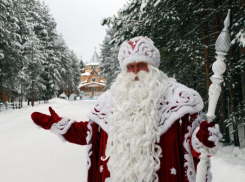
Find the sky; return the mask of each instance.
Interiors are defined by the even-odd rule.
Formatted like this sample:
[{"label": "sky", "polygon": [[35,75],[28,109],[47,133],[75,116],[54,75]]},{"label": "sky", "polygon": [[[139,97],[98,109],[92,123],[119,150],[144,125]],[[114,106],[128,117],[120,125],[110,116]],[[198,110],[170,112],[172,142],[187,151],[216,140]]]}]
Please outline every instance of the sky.
[{"label": "sky", "polygon": [[59,34],[62,34],[65,41],[68,47],[75,52],[79,59],[81,59],[85,62],[89,62],[93,55],[96,47],[97,53],[100,53],[100,45],[103,41],[106,34],[106,30],[107,26],[102,26],[100,21],[104,18],[111,17],[117,14],[118,10],[123,7],[124,4],[126,4],[127,0],[39,0],[49,7],[50,11],[54,18],[57,24],[57,30]]}]

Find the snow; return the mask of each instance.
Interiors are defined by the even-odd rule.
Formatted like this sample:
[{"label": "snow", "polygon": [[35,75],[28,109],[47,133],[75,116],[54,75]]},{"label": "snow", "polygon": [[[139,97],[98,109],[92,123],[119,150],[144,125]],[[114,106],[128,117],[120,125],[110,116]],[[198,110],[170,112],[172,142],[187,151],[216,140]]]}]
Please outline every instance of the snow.
[{"label": "snow", "polygon": [[0,59],[3,59],[4,58],[4,54],[2,53],[0,53]]},{"label": "snow", "polygon": [[161,1],[162,0],[158,0],[154,5],[155,6],[157,6]]},{"label": "snow", "polygon": [[215,156],[211,157],[211,171],[213,174],[213,178],[212,182],[232,182],[230,181],[239,182],[244,182],[245,180],[245,148],[242,149],[236,148],[233,146],[229,146],[219,149],[219,150],[217,154]]},{"label": "snow", "polygon": [[72,94],[69,96],[69,100],[72,101],[74,101],[77,96],[78,95]]},{"label": "snow", "polygon": [[53,99],[47,104],[42,104],[31,107],[24,106],[24,108],[16,110],[8,110],[0,113],[0,144],[1,148],[0,153],[0,181],[3,182],[65,182],[69,181],[76,182],[85,182],[87,173],[86,166],[86,147],[72,144],[60,141],[60,139],[51,132],[38,128],[32,121],[30,117],[31,113],[35,111],[41,112],[49,115],[48,108],[50,106],[61,116],[66,116],[72,119],[76,119],[78,121],[84,121],[88,120],[86,116],[87,111],[94,105],[95,101],[75,101],[71,102],[63,99]]},{"label": "snow", "polygon": [[92,65],[97,66],[101,63],[99,63],[93,62],[95,63],[87,63],[86,66]]},{"label": "snow", "polygon": [[143,11],[146,7],[148,3],[149,0],[143,0],[140,8],[140,11],[143,12]]},{"label": "snow", "polygon": [[81,76],[90,76],[90,73],[88,72],[84,72],[86,73],[82,73]]},{"label": "snow", "polygon": [[[12,110],[12,109],[0,112],[0,144],[1,148],[0,153],[0,182],[66,182],[70,181],[75,182],[86,182],[86,177],[87,173],[86,168],[86,147],[60,141],[60,139],[51,132],[38,128],[32,121],[30,117],[31,113],[36,111],[49,114],[48,107],[52,106],[55,111],[61,116],[65,116],[78,121],[84,121],[88,120],[86,115],[89,109],[94,106],[96,101],[90,100],[69,101],[57,98],[51,100],[46,104],[36,104],[33,108],[24,104],[24,108]],[[228,182],[232,181],[237,182],[245,182],[245,148],[241,149],[230,146],[220,148],[217,155],[211,158],[213,178],[212,182]],[[170,171],[174,173],[173,167]]]},{"label": "snow", "polygon": [[67,101],[68,98],[64,92],[62,94],[61,93],[59,97],[61,98],[65,98]]},{"label": "snow", "polygon": [[238,41],[242,47],[245,47],[245,34],[244,30],[240,30],[236,35],[235,37],[231,42],[231,44],[236,44],[234,43]]},{"label": "snow", "polygon": [[78,88],[85,86],[90,85],[90,87],[104,86],[106,85],[103,83],[95,82],[85,83],[83,82],[79,84]]}]

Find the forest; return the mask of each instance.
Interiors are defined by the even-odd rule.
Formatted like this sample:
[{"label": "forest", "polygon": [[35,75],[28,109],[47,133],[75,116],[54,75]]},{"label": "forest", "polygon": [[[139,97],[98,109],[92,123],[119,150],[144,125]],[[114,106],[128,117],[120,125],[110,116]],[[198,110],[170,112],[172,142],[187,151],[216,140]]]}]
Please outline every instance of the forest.
[{"label": "forest", "polygon": [[[118,11],[117,15],[102,19],[101,24],[107,28],[107,33],[101,46],[101,64],[102,74],[107,79],[106,88],[108,89],[120,71],[118,60],[118,51],[122,42],[136,36],[146,36],[152,39],[156,47],[160,50],[161,56],[160,69],[170,77],[174,77],[179,82],[198,91],[202,97],[205,103],[204,113],[207,113],[208,99],[208,89],[211,83],[210,77],[213,73],[211,67],[215,60],[215,41],[224,27],[223,23],[229,9],[231,10],[231,23],[230,27],[231,47],[225,63],[227,67],[222,85],[222,90],[218,102],[215,121],[219,124],[223,137],[223,141],[225,145],[245,146],[245,48],[245,35],[244,28],[245,24],[244,8],[245,0],[188,0],[131,0]],[[47,100],[65,91],[69,94],[76,90],[80,81],[79,60],[73,51],[69,49],[61,35],[57,33],[55,21],[46,5],[36,0],[0,0],[0,102],[4,102],[6,94],[10,99],[18,97],[27,99],[28,101]]]},{"label": "forest", "polygon": [[56,23],[50,12],[49,8],[39,1],[35,0],[0,0],[0,83],[0,102],[5,102],[4,97],[11,101],[17,97],[21,99],[24,98],[32,102],[32,106],[34,105],[34,101],[42,100],[46,101],[63,92],[66,91],[68,95],[77,90],[77,86],[80,81],[80,72],[78,59],[74,52],[69,49],[61,35],[57,33],[56,27]]},{"label": "forest", "polygon": [[204,113],[207,113],[208,99],[208,89],[211,83],[210,78],[213,74],[211,69],[212,65],[215,60],[215,42],[218,36],[224,27],[223,23],[229,9],[231,10],[231,23],[230,27],[231,47],[228,55],[225,61],[227,68],[222,85],[222,91],[220,95],[216,112],[216,117],[215,122],[219,124],[223,137],[223,143],[226,145],[244,146],[245,120],[245,53],[244,12],[244,0],[191,0],[187,1],[183,0],[131,0],[122,8],[118,12],[115,16],[106,18],[101,21],[102,25],[107,26],[107,33],[101,46],[101,57],[103,74],[107,81],[107,90],[120,70],[119,64],[117,59],[118,51],[122,42],[131,38],[138,36],[146,36],[152,39],[156,47],[160,50],[161,58],[160,69],[170,77],[174,77],[179,82],[198,91],[202,97],[205,103]]}]

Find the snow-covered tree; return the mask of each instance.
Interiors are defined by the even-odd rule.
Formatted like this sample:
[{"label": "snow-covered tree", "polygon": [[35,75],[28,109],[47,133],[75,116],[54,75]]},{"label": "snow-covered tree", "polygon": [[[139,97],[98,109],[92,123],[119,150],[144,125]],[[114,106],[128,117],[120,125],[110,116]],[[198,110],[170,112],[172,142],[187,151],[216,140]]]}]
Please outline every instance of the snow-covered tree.
[{"label": "snow-covered tree", "polygon": [[80,59],[79,66],[80,70],[84,69],[85,68],[84,64],[85,65],[82,59]]},{"label": "snow-covered tree", "polygon": [[106,89],[109,89],[111,85],[112,81],[113,82],[117,75],[120,71],[120,69],[117,58],[117,54],[119,49],[117,45],[116,47],[112,42],[113,30],[109,29],[108,31],[107,29],[107,34],[101,46],[101,57],[100,55],[101,63],[102,63],[101,66],[102,71],[101,73],[104,78],[106,78]]},{"label": "snow-covered tree", "polygon": [[[110,37],[110,47],[116,48],[124,41],[136,36],[147,36],[151,38],[159,49],[161,54],[161,62],[160,69],[170,76],[174,75],[178,81],[198,91],[205,101],[205,109],[207,109],[208,93],[208,89],[211,83],[209,77],[212,75],[211,66],[215,59],[215,51],[214,46],[216,39],[223,27],[223,22],[229,8],[231,11],[231,31],[232,45],[228,62],[227,71],[225,74],[225,80],[218,106],[217,121],[220,125],[221,130],[224,136],[224,143],[230,143],[230,136],[235,145],[239,147],[238,129],[238,125],[244,122],[244,114],[242,114],[245,108],[244,103],[245,94],[244,55],[245,51],[244,46],[244,1],[230,1],[222,0],[186,1],[180,0],[158,1],[153,1],[131,0],[123,8],[119,10],[117,15],[102,20],[102,25],[108,25],[113,31]],[[107,58],[103,58],[104,61],[102,66],[104,75],[113,75],[114,70],[108,68],[107,64],[111,66],[110,58],[114,56],[116,58],[118,52],[114,51],[114,55],[111,53]],[[101,46],[103,50],[107,46]],[[107,45],[104,41],[103,45]],[[228,127],[231,125],[232,129]]]},{"label": "snow-covered tree", "polygon": [[77,87],[80,76],[79,69],[76,69],[75,57],[74,53],[71,54],[63,39],[58,34],[56,30],[56,23],[49,11],[48,7],[36,0],[14,0],[10,1],[0,0],[0,5],[1,9],[0,16],[0,84],[0,94],[4,93],[14,98],[14,96],[25,96],[34,105],[34,100],[47,100],[58,94],[58,92],[64,88],[64,90],[68,89],[68,85],[71,84],[72,92]]},{"label": "snow-covered tree", "polygon": [[0,15],[0,97],[0,102],[2,99],[2,94],[3,92],[8,93],[9,97],[10,96],[14,95],[16,90],[14,90],[17,80],[16,81],[16,76],[18,68],[18,51],[20,47],[19,41],[20,37],[17,33],[18,28],[19,28],[17,24],[18,20],[15,13],[13,3],[11,0],[0,0],[0,10],[1,8]]}]

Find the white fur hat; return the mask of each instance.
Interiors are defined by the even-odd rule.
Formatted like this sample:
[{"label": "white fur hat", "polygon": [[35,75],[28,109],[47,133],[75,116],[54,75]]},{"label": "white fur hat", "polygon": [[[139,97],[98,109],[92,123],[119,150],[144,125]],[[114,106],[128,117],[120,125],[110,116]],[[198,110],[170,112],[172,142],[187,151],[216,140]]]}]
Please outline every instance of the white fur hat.
[{"label": "white fur hat", "polygon": [[123,42],[121,46],[119,51],[118,58],[120,65],[121,70],[127,70],[127,64],[134,62],[140,62],[142,61],[152,65],[155,67],[159,67],[160,59],[160,55],[159,51],[154,45],[153,41],[147,37],[145,37],[139,36],[141,37],[137,37],[133,38],[128,41]]}]

